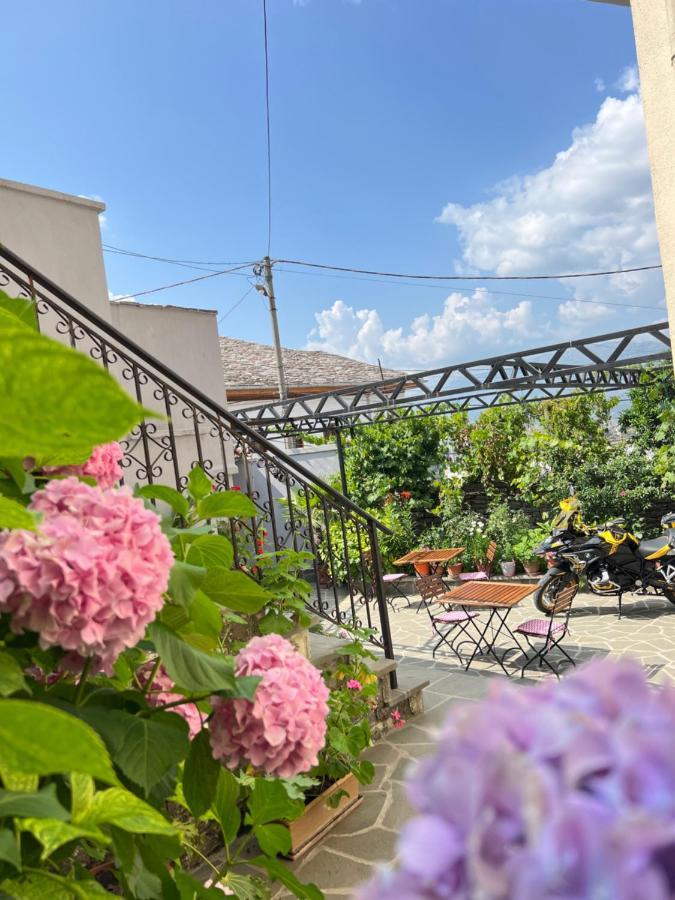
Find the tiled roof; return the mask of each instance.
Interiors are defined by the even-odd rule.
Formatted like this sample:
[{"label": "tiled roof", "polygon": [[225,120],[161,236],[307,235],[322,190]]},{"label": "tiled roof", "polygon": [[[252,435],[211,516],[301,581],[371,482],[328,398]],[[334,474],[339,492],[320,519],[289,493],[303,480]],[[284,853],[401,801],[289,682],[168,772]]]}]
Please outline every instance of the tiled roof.
[{"label": "tiled roof", "polygon": [[[341,385],[358,384],[379,380],[383,377],[395,377],[404,373],[384,368],[381,375],[379,366],[366,363],[346,357],[322,351],[283,348],[282,352],[286,379],[289,388],[330,388]],[[228,391],[250,388],[255,389],[276,388],[278,384],[275,352],[273,346],[226,337],[219,337],[225,384]]]}]

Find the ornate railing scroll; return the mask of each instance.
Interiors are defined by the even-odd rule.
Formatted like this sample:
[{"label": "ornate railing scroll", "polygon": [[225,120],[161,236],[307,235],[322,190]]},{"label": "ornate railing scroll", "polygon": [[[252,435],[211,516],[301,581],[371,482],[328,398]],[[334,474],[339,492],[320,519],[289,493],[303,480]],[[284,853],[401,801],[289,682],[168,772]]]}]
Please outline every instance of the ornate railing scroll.
[{"label": "ornate railing scroll", "polygon": [[221,488],[242,490],[252,498],[258,511],[255,518],[232,522],[230,528],[235,547],[235,563],[253,567],[255,554],[263,548],[306,550],[313,554],[313,611],[338,626],[351,623],[375,629],[371,640],[391,659],[394,655],[379,557],[378,531],[383,525],[232,414],[6,248],[0,247],[0,289],[11,295],[32,298],[36,304],[41,331],[81,351],[106,368],[143,406],[158,413],[158,418],[145,420],[123,440],[126,484],[163,483],[183,490],[192,466],[201,465]]}]

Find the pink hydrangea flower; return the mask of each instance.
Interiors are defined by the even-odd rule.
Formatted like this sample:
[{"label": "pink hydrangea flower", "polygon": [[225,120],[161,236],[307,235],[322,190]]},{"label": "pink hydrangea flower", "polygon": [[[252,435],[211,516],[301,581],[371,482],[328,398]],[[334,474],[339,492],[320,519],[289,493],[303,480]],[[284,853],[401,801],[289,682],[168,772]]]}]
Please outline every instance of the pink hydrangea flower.
[{"label": "pink hydrangea flower", "polygon": [[484,702],[453,706],[434,753],[421,761],[407,780],[408,798],[418,814],[402,829],[398,849],[399,869],[380,872],[356,894],[357,900],[507,900],[585,900],[603,897],[621,900],[668,900],[675,896],[675,757],[671,749],[675,728],[675,691],[671,685],[655,690],[637,662],[603,660],[590,663],[558,683],[532,688],[498,685]]},{"label": "pink hydrangea flower", "polygon": [[266,774],[289,778],[308,770],[318,762],[318,754],[325,742],[328,690],[319,671],[288,642],[279,636],[274,634],[254,638],[237,654],[235,668],[238,676],[261,676],[261,681],[256,690],[254,700],[213,698],[212,703],[214,713],[210,723],[211,745],[214,757],[232,769],[247,762]]},{"label": "pink hydrangea flower", "polygon": [[394,728],[397,729],[403,728],[407,721],[402,718],[400,711],[394,710],[391,714],[391,718]]},{"label": "pink hydrangea flower", "polygon": [[[160,706],[181,699],[181,695],[173,691],[174,684],[164,667],[160,665],[146,694],[147,703],[152,706]],[[189,728],[189,736],[192,740],[202,729],[203,723],[202,716],[196,704],[189,702],[172,707],[170,711],[178,714],[185,719]],[[137,674],[141,683],[145,687],[155,665],[151,662],[144,664]]]},{"label": "pink hydrangea flower", "polygon": [[95,479],[100,487],[109,488],[118,484],[124,476],[120,463],[124,456],[122,448],[118,442],[112,442],[94,447],[91,455],[85,463],[75,466],[49,467],[44,470],[47,474],[58,475],[88,476]]},{"label": "pink hydrangea flower", "polygon": [[18,634],[27,629],[38,633],[42,649],[57,646],[85,657],[95,657],[106,672],[124,648],[135,645],[162,606],[173,558],[169,542],[160,529],[158,517],[126,488],[103,490],[70,477],[53,481],[33,495],[29,508],[44,514],[37,533],[19,530],[0,534],[0,611],[11,614],[11,629]]},{"label": "pink hydrangea flower", "polygon": [[362,691],[362,684],[356,679],[349,679],[347,682],[347,688],[354,691]]}]

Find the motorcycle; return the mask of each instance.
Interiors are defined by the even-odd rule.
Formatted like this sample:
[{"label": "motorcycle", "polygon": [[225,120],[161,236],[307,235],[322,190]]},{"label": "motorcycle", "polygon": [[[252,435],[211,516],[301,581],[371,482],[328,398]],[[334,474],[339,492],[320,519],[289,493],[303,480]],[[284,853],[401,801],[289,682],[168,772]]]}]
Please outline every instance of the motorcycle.
[{"label": "motorcycle", "polygon": [[545,555],[553,564],[539,582],[535,595],[535,604],[541,612],[550,613],[562,588],[572,585],[578,592],[581,574],[585,575],[589,590],[597,595],[614,595],[619,597],[619,616],[623,593],[652,594],[665,597],[675,605],[675,513],[669,513],[661,519],[663,534],[654,539],[641,541],[625,528],[623,520],[615,520],[593,530],[582,523],[580,505],[572,497],[562,503],[564,527],[554,528],[554,533],[535,550],[536,555]]}]

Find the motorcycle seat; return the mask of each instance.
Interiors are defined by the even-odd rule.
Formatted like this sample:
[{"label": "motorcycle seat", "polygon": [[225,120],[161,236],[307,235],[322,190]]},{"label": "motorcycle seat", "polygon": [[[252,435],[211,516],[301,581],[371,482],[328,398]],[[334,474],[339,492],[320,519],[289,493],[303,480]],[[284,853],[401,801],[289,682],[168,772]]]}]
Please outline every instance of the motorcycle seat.
[{"label": "motorcycle seat", "polygon": [[640,542],[637,551],[643,558],[657,557],[665,554],[670,547],[670,542],[667,535],[661,535],[659,537]]}]

